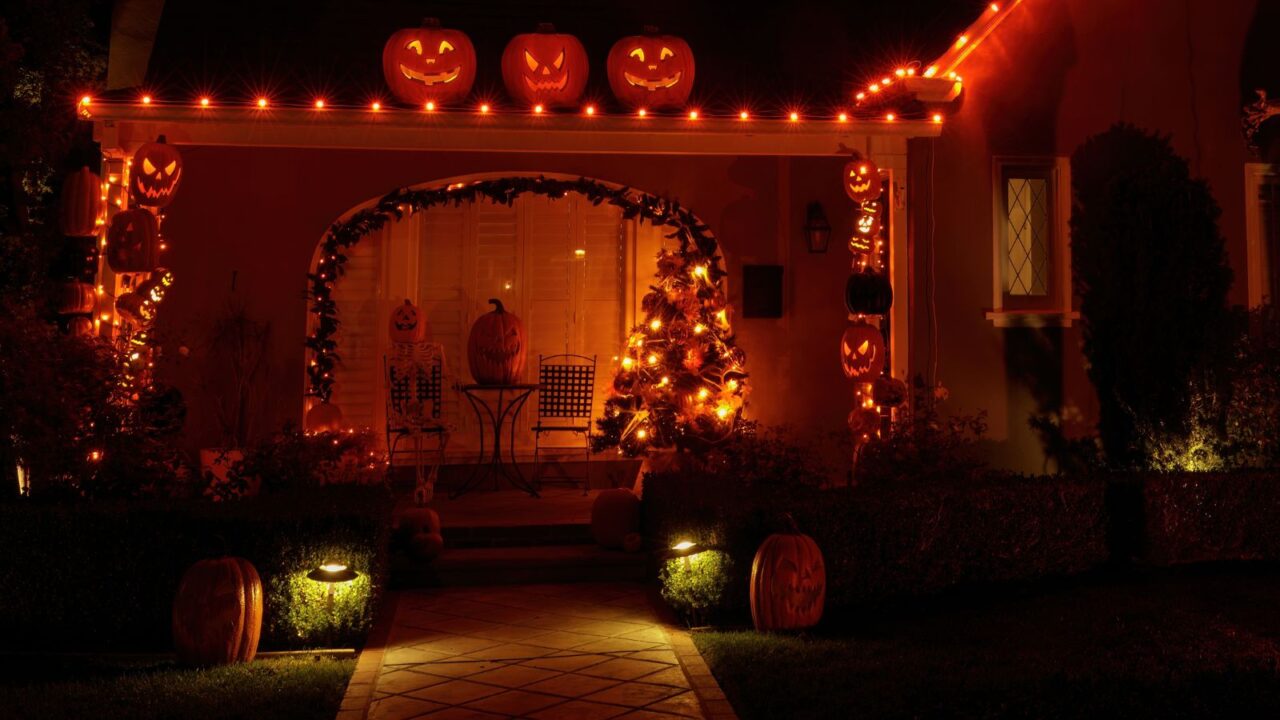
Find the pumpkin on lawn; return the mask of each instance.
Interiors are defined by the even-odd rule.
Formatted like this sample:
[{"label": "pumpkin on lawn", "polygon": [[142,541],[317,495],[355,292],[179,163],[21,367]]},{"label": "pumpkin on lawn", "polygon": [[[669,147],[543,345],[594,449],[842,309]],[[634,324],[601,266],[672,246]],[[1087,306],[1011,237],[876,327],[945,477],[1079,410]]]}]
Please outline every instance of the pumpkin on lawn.
[{"label": "pumpkin on lawn", "polygon": [[101,213],[103,192],[100,177],[86,166],[69,174],[64,181],[61,192],[59,207],[59,223],[61,232],[66,236],[77,237],[88,237],[96,235],[98,231],[97,222]]},{"label": "pumpkin on lawn", "polygon": [[425,339],[426,331],[426,325],[421,316],[420,310],[409,300],[405,299],[403,304],[397,306],[392,310],[389,321],[389,335],[392,343],[409,344],[420,342]]},{"label": "pumpkin on lawn", "polygon": [[640,500],[631,489],[624,488],[601,490],[592,505],[591,514],[591,529],[594,540],[602,547],[612,549],[624,549],[627,545],[627,536],[638,533],[640,524]]},{"label": "pumpkin on lawn", "polygon": [[789,530],[768,536],[757,552],[752,565],[750,588],[750,607],[755,628],[760,631],[801,629],[815,626],[822,617],[825,602],[826,582],[825,566],[822,554],[815,541],[810,537],[801,533],[788,514]]},{"label": "pumpkin on lawn", "polygon": [[134,155],[130,169],[131,174],[130,189],[135,202],[139,205],[160,208],[169,205],[177,191],[183,169],[181,156],[177,149],[166,143],[163,134],[156,142],[143,144]]},{"label": "pumpkin on lawn", "polygon": [[106,252],[109,267],[117,273],[132,272],[152,272],[159,264],[159,237],[158,224],[154,215],[145,208],[135,208],[118,212],[113,218],[108,232]]},{"label": "pumpkin on lawn", "polygon": [[546,107],[569,107],[578,104],[586,87],[589,65],[587,54],[581,42],[575,36],[556,32],[554,26],[545,23],[539,25],[535,32],[517,35],[509,42],[504,51],[501,64],[504,83],[512,98],[528,106],[542,105]]},{"label": "pumpkin on lawn", "polygon": [[476,78],[476,55],[473,44],[467,35],[459,30],[442,28],[436,18],[425,18],[420,28],[405,28],[394,33],[384,46],[382,61],[385,80],[395,97],[406,104],[423,105],[428,102],[440,104],[453,104],[462,102],[470,92]]},{"label": "pumpkin on lawn", "polygon": [[180,661],[187,664],[205,666],[252,661],[256,654],[261,631],[263,608],[262,583],[254,566],[244,558],[222,557],[199,561],[184,573],[173,604],[172,630],[176,652]]},{"label": "pumpkin on lawn", "polygon": [[484,385],[502,385],[518,383],[524,376],[527,352],[524,329],[519,317],[507,311],[499,299],[489,299],[495,307],[494,311],[480,316],[472,326],[468,341],[468,362],[472,375],[477,383]]},{"label": "pumpkin on lawn", "polygon": [[630,109],[680,109],[687,103],[693,86],[695,67],[693,54],[687,42],[677,36],[660,34],[656,28],[650,26],[640,35],[624,37],[614,44],[607,58],[607,76],[614,95],[621,104]]},{"label": "pumpkin on lawn", "polygon": [[869,382],[883,373],[885,365],[885,355],[884,338],[879,329],[867,323],[854,323],[847,328],[842,336],[840,349],[841,365],[846,377],[854,381]]}]

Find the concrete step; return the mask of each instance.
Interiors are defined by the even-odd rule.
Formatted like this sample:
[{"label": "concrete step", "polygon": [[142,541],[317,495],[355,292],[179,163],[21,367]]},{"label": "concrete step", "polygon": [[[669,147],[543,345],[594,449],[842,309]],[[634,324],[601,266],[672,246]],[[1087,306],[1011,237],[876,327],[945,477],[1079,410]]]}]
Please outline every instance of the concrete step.
[{"label": "concrete step", "polygon": [[577,544],[513,547],[447,548],[432,564],[425,563],[400,553],[393,554],[391,562],[391,586],[397,589],[430,587],[599,581],[644,581],[648,576],[648,559],[645,554],[606,550],[595,544]]},{"label": "concrete step", "polygon": [[447,548],[485,548],[578,545],[593,543],[590,527],[587,523],[559,523],[532,525],[492,525],[457,527],[445,526],[441,531]]}]

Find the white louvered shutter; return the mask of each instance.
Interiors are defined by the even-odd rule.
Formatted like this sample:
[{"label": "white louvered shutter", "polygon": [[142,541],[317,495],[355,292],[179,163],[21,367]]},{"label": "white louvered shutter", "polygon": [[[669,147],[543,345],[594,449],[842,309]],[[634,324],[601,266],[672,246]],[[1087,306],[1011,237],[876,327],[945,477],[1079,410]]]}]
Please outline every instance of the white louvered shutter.
[{"label": "white louvered shutter", "polygon": [[381,389],[382,338],[386,322],[380,310],[383,247],[385,232],[374,232],[347,250],[348,259],[344,275],[335,284],[331,295],[337,306],[339,325],[335,338],[339,360],[334,371],[334,394],[332,399],[342,411],[344,424],[382,432]]}]

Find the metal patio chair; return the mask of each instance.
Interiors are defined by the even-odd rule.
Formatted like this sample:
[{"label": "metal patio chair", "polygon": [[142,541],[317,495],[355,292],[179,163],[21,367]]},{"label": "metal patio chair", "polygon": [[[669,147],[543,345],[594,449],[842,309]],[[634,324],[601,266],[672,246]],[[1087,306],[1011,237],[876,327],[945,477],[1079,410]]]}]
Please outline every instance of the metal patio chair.
[{"label": "metal patio chair", "polygon": [[[533,430],[535,437],[535,451],[533,484],[538,488],[547,481],[576,485],[581,482],[584,496],[588,492],[590,480],[590,445],[596,362],[596,357],[572,354],[560,354],[549,356],[539,356],[539,380],[537,414]],[[565,474],[561,465],[561,475],[549,476],[543,475],[543,454],[552,451],[571,451],[575,454],[580,448],[583,453],[585,473],[580,478]],[[543,445],[543,435],[548,433],[565,433],[582,435],[582,445]]]}]

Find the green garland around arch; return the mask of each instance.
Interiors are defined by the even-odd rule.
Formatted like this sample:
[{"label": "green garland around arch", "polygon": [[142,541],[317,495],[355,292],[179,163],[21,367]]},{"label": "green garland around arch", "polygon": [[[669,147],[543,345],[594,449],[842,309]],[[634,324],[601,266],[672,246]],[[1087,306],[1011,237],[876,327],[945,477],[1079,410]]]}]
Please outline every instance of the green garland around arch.
[{"label": "green garland around arch", "polygon": [[317,320],[306,345],[312,355],[309,366],[310,394],[328,403],[333,391],[333,372],[340,355],[334,337],[340,324],[332,292],[348,261],[347,251],[365,236],[408,214],[438,206],[459,205],[482,199],[509,205],[521,194],[532,193],[557,199],[576,192],[596,205],[607,203],[619,207],[624,219],[640,219],[669,231],[665,237],[678,241],[678,249],[658,254],[656,280],[642,301],[644,321],[632,330],[618,361],[611,392],[592,444],[598,449],[617,447],[619,452],[634,456],[650,448],[678,447],[700,449],[716,443],[743,429],[742,413],[748,391],[744,352],[735,343],[721,282],[725,275],[715,239],[709,228],[677,202],[587,179],[565,180],[536,177],[510,177],[424,189],[397,189],[374,204],[329,227],[315,271],[309,274],[311,310]]}]

